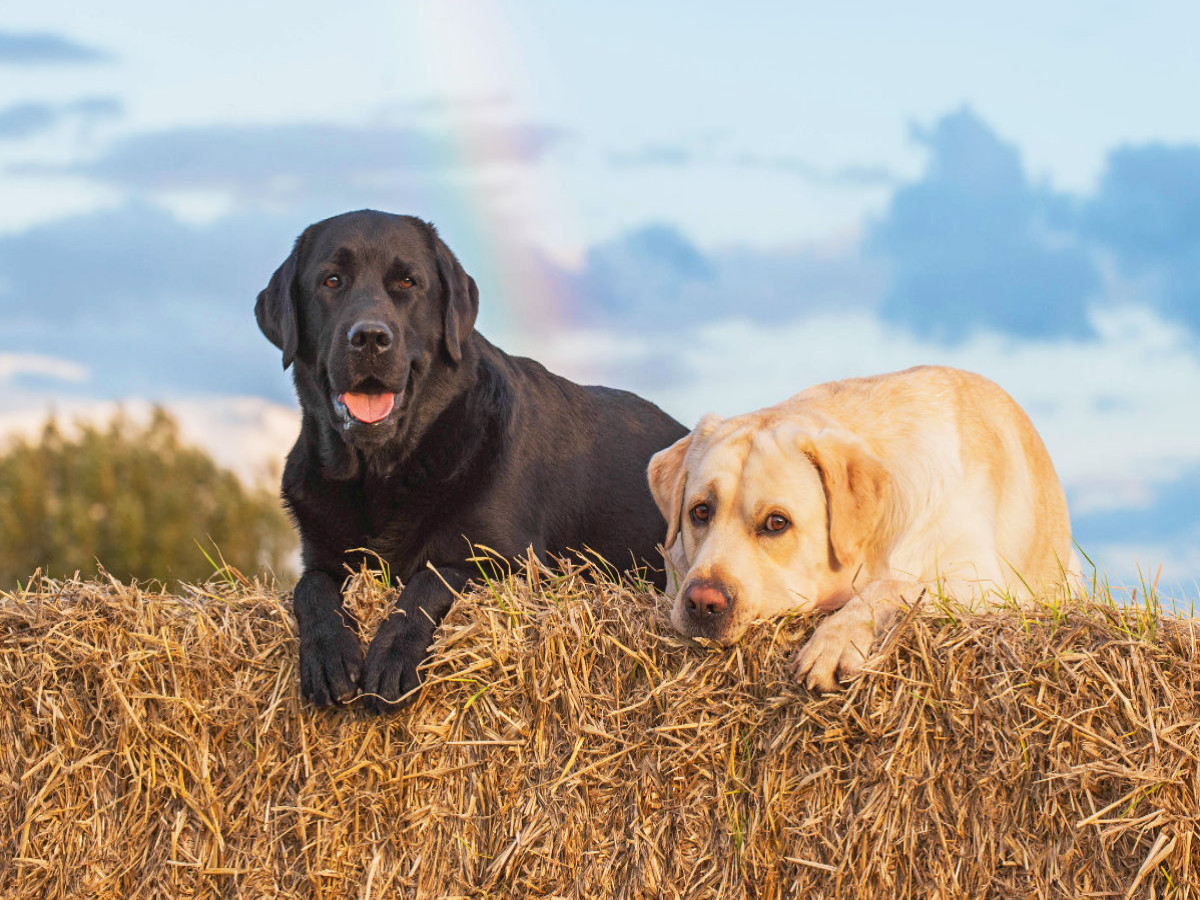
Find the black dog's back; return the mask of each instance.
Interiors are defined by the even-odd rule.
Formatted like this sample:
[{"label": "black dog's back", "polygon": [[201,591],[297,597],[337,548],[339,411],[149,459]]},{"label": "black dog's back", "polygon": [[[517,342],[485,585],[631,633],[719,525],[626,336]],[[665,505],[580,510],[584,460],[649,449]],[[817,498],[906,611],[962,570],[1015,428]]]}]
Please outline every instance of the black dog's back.
[{"label": "black dog's back", "polygon": [[552,373],[532,359],[510,357],[480,338],[485,357],[507,373],[512,394],[505,463],[495,477],[510,506],[508,518],[519,532],[533,531],[542,539],[533,549],[556,558],[572,552],[597,554],[618,570],[647,567],[656,574],[655,582],[662,586],[661,563],[657,548],[666,526],[651,496],[645,474],[651,455],[686,434],[688,430],[653,404],[630,392],[601,386],[581,386]]},{"label": "black dog's back", "polygon": [[[666,587],[657,546],[662,540],[667,527],[649,491],[646,473],[651,455],[685,436],[688,430],[650,402],[630,392],[599,386],[589,386],[586,390],[593,395],[601,414],[598,419],[598,451],[588,476],[592,484],[620,486],[610,498],[611,507],[593,511],[592,524],[596,532],[588,536],[587,544],[621,569],[629,564],[632,558],[639,564],[648,563],[655,574],[653,581],[660,588]],[[622,539],[613,539],[623,531]]]}]

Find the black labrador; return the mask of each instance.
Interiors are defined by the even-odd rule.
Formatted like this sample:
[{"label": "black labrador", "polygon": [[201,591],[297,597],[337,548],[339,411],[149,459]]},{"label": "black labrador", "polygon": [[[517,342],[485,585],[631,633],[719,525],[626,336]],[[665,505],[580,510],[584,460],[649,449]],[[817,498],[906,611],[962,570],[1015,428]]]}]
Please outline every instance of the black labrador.
[{"label": "black labrador", "polygon": [[[418,687],[417,669],[454,597],[477,571],[471,544],[484,545],[511,561],[531,550],[540,560],[588,550],[627,570],[659,559],[656,549],[666,526],[651,496],[645,474],[650,457],[688,431],[654,405],[626,391],[574,384],[528,359],[508,356],[473,330],[478,308],[478,287],[430,224],[413,217],[359,210],[309,226],[258,297],[255,312],[261,331],[282,350],[284,368],[294,364],[294,382],[302,409],[301,433],[287,459],[281,491],[301,536],[303,575],[294,589],[303,694],[319,706],[347,700],[361,692],[377,711]],[[343,606],[341,592],[347,564],[357,569],[368,553],[382,557],[405,587],[363,658],[356,623]]]}]

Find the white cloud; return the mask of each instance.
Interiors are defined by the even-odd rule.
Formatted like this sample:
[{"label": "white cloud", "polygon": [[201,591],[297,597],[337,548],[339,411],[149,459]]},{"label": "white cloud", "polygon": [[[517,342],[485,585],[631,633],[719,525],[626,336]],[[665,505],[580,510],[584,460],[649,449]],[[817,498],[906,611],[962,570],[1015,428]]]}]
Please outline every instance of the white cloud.
[{"label": "white cloud", "polygon": [[247,482],[266,482],[277,484],[281,475],[284,461],[300,430],[300,415],[297,409],[252,396],[196,398],[171,402],[166,406],[178,419],[184,440],[205,448],[220,465],[235,472]]},{"label": "white cloud", "polygon": [[[243,396],[210,396],[172,400],[162,404],[178,421],[182,438],[186,443],[201,447],[221,466],[234,472],[247,484],[278,484],[286,454],[299,433],[299,414],[297,410],[259,397]],[[74,423],[105,424],[121,410],[134,422],[148,422],[154,406],[149,401],[135,399],[118,402],[85,398],[50,398],[45,395],[9,393],[0,398],[0,449],[11,437],[34,437],[52,413],[69,434]]]},{"label": "white cloud", "polygon": [[549,340],[536,338],[528,332],[505,331],[501,348],[512,355],[532,357],[552,372],[561,374],[583,384],[604,383],[612,386],[625,387],[628,378],[613,377],[618,373],[638,369],[655,351],[655,342],[645,337],[627,336],[596,328],[583,330],[568,330],[555,333]]},{"label": "white cloud", "polygon": [[87,381],[91,374],[87,367],[72,361],[42,354],[26,353],[0,353],[0,386],[10,382],[23,375],[43,376],[62,381],[78,383]]},{"label": "white cloud", "polygon": [[[680,374],[665,384],[642,375],[632,386],[690,425],[709,410],[730,415],[770,405],[812,384],[932,363],[950,365],[978,372],[998,382],[1028,411],[1050,449],[1063,481],[1092,509],[1123,507],[1142,488],[1171,481],[1200,460],[1200,360],[1187,334],[1144,309],[1129,308],[1093,314],[1099,340],[1021,341],[994,335],[979,336],[956,348],[925,341],[884,324],[869,312],[831,313],[773,327],[736,319],[679,328],[668,336],[618,341],[593,334],[588,353],[578,334],[567,336],[542,350],[546,358],[563,360],[563,374],[575,373],[571,358],[588,362],[587,370],[606,357],[625,366],[658,359]],[[1102,496],[1115,485],[1123,486],[1110,503]]]}]

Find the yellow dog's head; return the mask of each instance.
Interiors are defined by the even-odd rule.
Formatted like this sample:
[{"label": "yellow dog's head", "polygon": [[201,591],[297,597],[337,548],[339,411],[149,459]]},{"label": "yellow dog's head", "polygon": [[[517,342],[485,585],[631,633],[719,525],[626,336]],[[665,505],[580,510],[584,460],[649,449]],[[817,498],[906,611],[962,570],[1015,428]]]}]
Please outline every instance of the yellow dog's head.
[{"label": "yellow dog's head", "polygon": [[786,612],[837,608],[850,598],[857,569],[871,562],[890,481],[883,465],[854,434],[835,427],[810,430],[767,411],[724,420],[712,414],[703,418],[694,431],[651,458],[648,475],[652,493],[669,526],[663,550],[675,597],[670,620],[679,633],[731,645],[752,621]]}]

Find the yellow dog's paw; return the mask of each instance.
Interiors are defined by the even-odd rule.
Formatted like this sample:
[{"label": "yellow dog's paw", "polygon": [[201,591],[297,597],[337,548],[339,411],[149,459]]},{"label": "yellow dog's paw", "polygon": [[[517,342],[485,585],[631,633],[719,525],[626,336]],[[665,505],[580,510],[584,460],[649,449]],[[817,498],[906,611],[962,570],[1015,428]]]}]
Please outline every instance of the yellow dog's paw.
[{"label": "yellow dog's paw", "polygon": [[853,620],[839,620],[837,612],[820,625],[796,656],[795,671],[798,679],[804,679],[808,689],[829,692],[839,689],[837,675],[849,679],[860,671],[870,650],[875,634],[873,623]]}]

